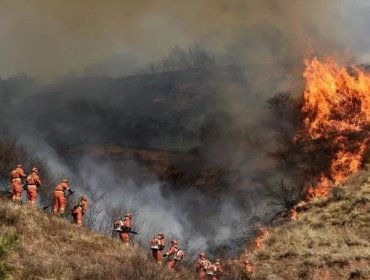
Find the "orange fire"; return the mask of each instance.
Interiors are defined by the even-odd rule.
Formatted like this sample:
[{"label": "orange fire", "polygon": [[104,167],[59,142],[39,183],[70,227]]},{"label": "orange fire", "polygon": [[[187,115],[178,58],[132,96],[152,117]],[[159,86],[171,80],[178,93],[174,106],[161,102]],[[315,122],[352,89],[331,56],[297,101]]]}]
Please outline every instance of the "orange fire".
[{"label": "orange fire", "polygon": [[256,239],[254,240],[253,245],[254,249],[256,250],[260,250],[265,248],[264,240],[269,236],[270,232],[270,230],[265,228],[260,228],[259,231],[259,233]]},{"label": "orange fire", "polygon": [[370,75],[358,68],[354,67],[348,69],[340,66],[332,59],[328,59],[322,62],[315,58],[314,59],[305,61],[305,66],[304,77],[306,81],[304,96],[304,103],[301,111],[304,117],[301,128],[296,137],[295,141],[310,141],[323,140],[329,143],[329,148],[333,153],[330,164],[330,168],[321,175],[316,186],[309,187],[307,193],[307,198],[327,196],[330,192],[333,186],[343,183],[347,179],[349,175],[356,172],[360,169],[364,155],[369,144],[370,112]]}]

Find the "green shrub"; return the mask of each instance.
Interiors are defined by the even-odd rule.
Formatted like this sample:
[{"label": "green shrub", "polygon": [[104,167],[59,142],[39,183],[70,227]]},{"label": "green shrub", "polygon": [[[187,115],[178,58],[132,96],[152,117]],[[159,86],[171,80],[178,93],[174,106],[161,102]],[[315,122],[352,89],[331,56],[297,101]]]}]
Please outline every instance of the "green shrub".
[{"label": "green shrub", "polygon": [[19,245],[20,237],[21,236],[14,232],[9,232],[4,234],[0,235],[0,280],[5,280],[7,275],[14,269],[7,263],[7,258],[13,249],[14,249]]}]

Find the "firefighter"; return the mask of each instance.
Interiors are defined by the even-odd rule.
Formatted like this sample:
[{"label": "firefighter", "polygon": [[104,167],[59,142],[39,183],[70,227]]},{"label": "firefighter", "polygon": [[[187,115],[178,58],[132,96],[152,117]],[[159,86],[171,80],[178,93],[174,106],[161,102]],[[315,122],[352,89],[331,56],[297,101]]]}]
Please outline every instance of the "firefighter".
[{"label": "firefighter", "polygon": [[223,275],[223,269],[221,264],[221,260],[220,259],[216,259],[214,264],[208,267],[208,279],[211,280],[220,280],[222,275]]},{"label": "firefighter", "polygon": [[28,202],[30,207],[35,207],[37,198],[37,195],[38,189],[41,185],[41,180],[39,176],[38,175],[38,168],[34,167],[33,167],[31,171],[31,174],[27,176],[26,180],[27,186],[27,194]]},{"label": "firefighter", "polygon": [[160,263],[158,264],[162,263],[163,258],[162,251],[163,251],[165,247],[165,243],[164,234],[162,233],[158,233],[158,235],[151,240],[150,243],[150,247],[152,251],[153,259],[154,257],[155,262]]},{"label": "firefighter", "polygon": [[298,220],[298,213],[296,209],[295,208],[291,208],[293,209],[290,209],[289,214],[290,214],[290,218],[293,222],[294,221]]},{"label": "firefighter", "polygon": [[178,245],[178,241],[175,239],[171,241],[171,246],[169,250],[162,256],[164,257],[168,257],[167,267],[171,270],[174,270],[178,262],[182,260],[184,257],[184,252],[180,249]]},{"label": "firefighter", "polygon": [[10,180],[12,188],[12,194],[13,192],[12,199],[13,203],[17,204],[21,204],[21,195],[23,190],[22,185],[22,179],[27,177],[22,167],[19,163],[15,169],[11,171],[10,176]]},{"label": "firefighter", "polygon": [[241,280],[250,280],[254,271],[254,270],[249,260],[245,260],[244,262],[244,266],[242,270],[241,276]]},{"label": "firefighter", "polygon": [[198,257],[196,264],[196,271],[198,274],[198,279],[207,279],[207,272],[208,266],[212,265],[211,264],[210,261],[206,259],[206,254],[203,252],[201,252]]},{"label": "firefighter", "polygon": [[66,193],[64,192],[68,191],[70,194],[74,192],[69,188],[69,183],[67,179],[63,179],[62,182],[57,185],[54,192],[54,199],[52,211],[53,215],[60,215],[60,216],[64,215],[65,211],[66,201]]},{"label": "firefighter", "polygon": [[82,196],[72,210],[71,210],[74,223],[78,225],[78,226],[82,226],[83,224],[83,217],[86,212],[88,208],[88,201],[86,196]]},{"label": "firefighter", "polygon": [[132,215],[133,214],[128,213],[125,215],[123,220],[119,220],[114,223],[114,230],[119,232],[120,240],[121,238],[122,243],[126,246],[128,245],[130,240],[129,237],[129,232],[131,231]]}]

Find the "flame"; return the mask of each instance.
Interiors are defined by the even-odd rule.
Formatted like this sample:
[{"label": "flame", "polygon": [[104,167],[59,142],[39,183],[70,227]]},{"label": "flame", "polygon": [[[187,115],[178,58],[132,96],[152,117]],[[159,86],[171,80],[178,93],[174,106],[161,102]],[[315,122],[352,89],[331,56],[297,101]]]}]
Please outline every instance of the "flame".
[{"label": "flame", "polygon": [[296,209],[292,208],[289,213],[290,215],[291,220],[296,221],[294,220],[298,220],[298,211],[297,213]]},{"label": "flame", "polygon": [[253,242],[253,246],[255,250],[261,250],[265,248],[264,240],[270,235],[270,230],[265,228],[260,228],[259,231],[259,233],[257,237]]},{"label": "flame", "polygon": [[346,181],[349,175],[356,172],[360,169],[369,141],[368,131],[370,127],[370,75],[358,68],[354,67],[348,69],[338,66],[336,62],[332,59],[327,59],[321,63],[316,57],[315,59],[305,61],[305,66],[304,77],[306,81],[304,96],[304,102],[301,110],[304,117],[302,125],[295,138],[296,141],[308,141],[323,140],[329,145],[328,150],[333,151],[329,170],[323,172],[319,177],[315,186],[310,186],[307,191],[307,198],[328,196],[333,186],[340,184]]}]

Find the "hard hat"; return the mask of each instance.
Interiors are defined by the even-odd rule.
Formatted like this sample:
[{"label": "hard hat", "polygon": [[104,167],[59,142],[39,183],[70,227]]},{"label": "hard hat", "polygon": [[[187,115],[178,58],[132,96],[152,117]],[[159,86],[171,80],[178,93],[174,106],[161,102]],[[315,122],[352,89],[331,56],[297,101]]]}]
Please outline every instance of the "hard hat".
[{"label": "hard hat", "polygon": [[207,255],[203,252],[202,252],[198,255],[201,257],[205,257]]},{"label": "hard hat", "polygon": [[33,167],[31,171],[34,172],[38,172],[38,168],[34,167]]},{"label": "hard hat", "polygon": [[22,166],[23,165],[19,164],[18,163],[17,168],[22,168]]},{"label": "hard hat", "polygon": [[178,243],[179,242],[175,239],[171,241],[171,243],[177,245]]},{"label": "hard hat", "polygon": [[221,263],[221,260],[220,259],[216,259],[215,262],[218,263],[216,262]]},{"label": "hard hat", "polygon": [[68,183],[70,182],[66,179],[63,179],[62,182],[64,183]]}]

